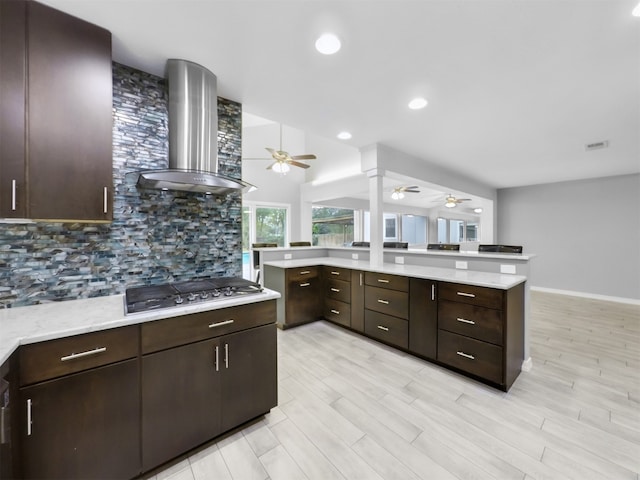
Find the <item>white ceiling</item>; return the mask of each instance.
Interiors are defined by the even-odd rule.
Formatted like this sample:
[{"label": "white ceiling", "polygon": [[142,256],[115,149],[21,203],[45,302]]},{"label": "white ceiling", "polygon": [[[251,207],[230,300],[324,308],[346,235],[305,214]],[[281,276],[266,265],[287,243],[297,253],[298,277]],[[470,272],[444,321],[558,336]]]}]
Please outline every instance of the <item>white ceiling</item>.
[{"label": "white ceiling", "polygon": [[[184,58],[204,65],[218,76],[219,95],[242,103],[244,110],[330,139],[343,129],[354,135],[347,143],[359,149],[377,142],[457,171],[497,188],[640,172],[640,19],[630,15],[638,0],[394,0],[290,1],[200,0],[40,0],[45,3],[109,29],[113,35],[114,60],[162,76],[167,58]],[[330,29],[342,39],[342,50],[333,56],[319,55],[314,49],[315,37]],[[422,111],[410,111],[406,106],[410,98],[424,95],[430,104]],[[587,152],[583,145],[608,139],[610,148]]]}]

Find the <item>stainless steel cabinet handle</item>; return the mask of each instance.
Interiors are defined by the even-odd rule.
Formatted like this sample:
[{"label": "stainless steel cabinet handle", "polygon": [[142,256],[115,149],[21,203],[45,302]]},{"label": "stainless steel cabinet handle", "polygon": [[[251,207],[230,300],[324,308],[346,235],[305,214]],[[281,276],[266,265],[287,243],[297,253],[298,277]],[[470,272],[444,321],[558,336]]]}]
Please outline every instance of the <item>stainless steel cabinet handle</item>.
[{"label": "stainless steel cabinet handle", "polygon": [[388,305],[389,303],[389,301],[381,299],[378,299],[377,302],[383,304]]},{"label": "stainless steel cabinet handle", "polygon": [[15,211],[16,209],[16,180],[14,179],[12,179],[12,203],[11,201],[12,208],[11,206],[12,211]]},{"label": "stainless steel cabinet handle", "polygon": [[377,328],[384,331],[389,331],[389,328],[381,325],[378,325]]},{"label": "stainless steel cabinet handle", "polygon": [[97,354],[105,352],[108,349],[105,347],[100,347],[95,349],[78,353],[73,353],[69,355],[61,357],[60,360],[64,362],[65,361],[67,361],[88,356]]},{"label": "stainless steel cabinet handle", "polygon": [[32,433],[32,401],[31,399],[27,399],[27,434],[29,437]]},{"label": "stainless steel cabinet handle", "polygon": [[108,213],[108,187],[104,187],[103,192],[103,213]]},{"label": "stainless steel cabinet handle", "polygon": [[476,358],[473,355],[467,354],[463,352],[459,351],[456,351],[457,355],[473,360]]},{"label": "stainless steel cabinet handle", "polygon": [[332,286],[331,291],[336,292],[340,292],[340,289],[334,288]]},{"label": "stainless steel cabinet handle", "polygon": [[336,271],[331,271],[330,273],[333,275],[340,275],[340,273]]},{"label": "stainless steel cabinet handle", "polygon": [[363,286],[363,275],[361,272],[359,275],[359,285],[362,286]]},{"label": "stainless steel cabinet handle", "polygon": [[310,285],[310,283],[306,282],[308,283],[304,283],[298,285],[301,287],[306,287]]},{"label": "stainless steel cabinet handle", "polygon": [[473,298],[475,298],[475,295],[470,293],[461,292],[457,292],[457,295],[462,296]]},{"label": "stainless steel cabinet handle", "polygon": [[337,310],[333,309],[329,310],[331,311],[331,313],[338,315],[341,313]]},{"label": "stainless steel cabinet handle", "polygon": [[214,364],[216,372],[219,371],[219,347],[217,346],[215,346],[214,353]]},{"label": "stainless steel cabinet handle", "polygon": [[226,342],[224,347],[225,351],[225,368],[229,369],[229,346]]},{"label": "stainless steel cabinet handle", "polygon": [[389,280],[385,279],[378,279],[378,282],[381,283],[389,283]]},{"label": "stainless steel cabinet handle", "polygon": [[302,271],[298,274],[303,275],[305,275],[311,273],[310,271]]},{"label": "stainless steel cabinet handle", "polygon": [[431,300],[434,301],[435,301],[435,284],[432,284],[431,287]]},{"label": "stainless steel cabinet handle", "polygon": [[214,328],[230,324],[234,323],[234,319],[230,319],[225,321],[209,324],[208,328]]},{"label": "stainless steel cabinet handle", "polygon": [[466,319],[458,317],[458,318],[455,319],[459,322],[460,322],[472,325],[475,325],[475,322],[471,320]]}]

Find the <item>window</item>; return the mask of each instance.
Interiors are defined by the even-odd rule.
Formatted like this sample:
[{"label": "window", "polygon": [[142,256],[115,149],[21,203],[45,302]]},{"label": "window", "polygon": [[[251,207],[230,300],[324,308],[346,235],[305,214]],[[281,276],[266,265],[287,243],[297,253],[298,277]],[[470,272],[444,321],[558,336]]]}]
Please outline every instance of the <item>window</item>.
[{"label": "window", "polygon": [[410,243],[408,245],[427,244],[427,229],[428,219],[426,216],[412,215],[401,215],[401,241]]},{"label": "window", "polygon": [[383,237],[384,241],[398,241],[397,228],[397,216],[392,214],[382,214],[384,215],[383,219],[384,223],[384,230]]},{"label": "window", "polygon": [[252,243],[275,243],[280,247],[288,246],[289,238],[289,205],[265,204],[247,204],[243,205],[242,216],[242,237],[243,259],[243,276],[246,278],[252,278],[251,273],[251,262],[250,253]]},{"label": "window", "polygon": [[[383,241],[396,241],[407,242],[410,246],[423,244],[427,244],[427,239],[428,217],[417,215],[389,213],[383,213]],[[370,212],[364,211],[363,236],[364,241],[370,241]]]},{"label": "window", "polygon": [[312,244],[320,246],[344,246],[350,244],[354,239],[354,210],[328,207],[314,206],[312,210]]},{"label": "window", "polygon": [[467,221],[459,219],[455,219],[437,218],[437,235],[438,243],[453,243],[472,242],[479,241],[479,222],[476,220],[471,220]]}]

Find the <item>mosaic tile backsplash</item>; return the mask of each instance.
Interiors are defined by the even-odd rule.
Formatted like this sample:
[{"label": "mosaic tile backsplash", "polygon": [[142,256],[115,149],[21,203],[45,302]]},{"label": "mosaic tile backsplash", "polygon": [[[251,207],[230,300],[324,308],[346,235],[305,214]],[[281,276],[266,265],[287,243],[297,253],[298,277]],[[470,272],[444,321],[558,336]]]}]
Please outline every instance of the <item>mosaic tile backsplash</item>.
[{"label": "mosaic tile backsplash", "polygon": [[[166,192],[136,188],[136,172],[145,169],[168,168],[167,91],[162,78],[115,63],[113,67],[113,142],[114,219],[112,224],[57,223],[0,224],[0,305],[11,307],[124,293],[126,287],[147,284],[155,284],[201,277],[240,276],[242,272],[241,222],[241,193],[219,196],[182,192]],[[241,179],[241,104],[218,97],[218,111],[219,173]]]}]

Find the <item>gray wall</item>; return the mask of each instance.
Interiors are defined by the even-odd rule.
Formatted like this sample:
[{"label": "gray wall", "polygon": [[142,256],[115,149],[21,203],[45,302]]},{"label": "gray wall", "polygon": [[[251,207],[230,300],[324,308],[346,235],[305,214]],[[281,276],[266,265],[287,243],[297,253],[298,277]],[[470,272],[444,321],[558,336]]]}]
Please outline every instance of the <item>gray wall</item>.
[{"label": "gray wall", "polygon": [[523,244],[525,253],[534,253],[539,256],[532,260],[531,286],[569,291],[586,294],[626,298],[640,300],[640,174],[633,174],[576,181],[503,189],[498,190],[498,242],[506,244]]}]

